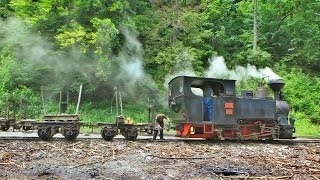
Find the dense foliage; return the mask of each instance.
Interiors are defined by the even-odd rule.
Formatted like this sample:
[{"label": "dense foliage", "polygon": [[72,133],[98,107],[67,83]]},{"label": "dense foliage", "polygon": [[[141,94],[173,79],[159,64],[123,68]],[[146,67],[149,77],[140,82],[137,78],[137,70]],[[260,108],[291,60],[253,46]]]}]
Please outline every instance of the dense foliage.
[{"label": "dense foliage", "polygon": [[[295,112],[302,113],[305,120],[310,119],[314,122],[320,123],[319,88],[320,53],[320,0],[258,0],[258,47],[256,51],[252,50],[253,0],[65,0],[42,0],[38,1],[26,0],[1,0],[0,5],[0,91],[3,97],[15,92],[21,96],[30,96],[37,105],[41,102],[35,98],[39,93],[41,86],[48,86],[52,89],[68,89],[72,91],[75,97],[79,84],[85,84],[84,101],[96,103],[103,98],[111,98],[113,86],[117,85],[125,91],[124,95],[131,101],[138,101],[146,104],[148,98],[158,99],[159,93],[165,90],[164,84],[169,74],[175,74],[181,67],[193,70],[196,75],[204,75],[210,64],[209,59],[214,56],[223,56],[228,67],[254,65],[258,68],[271,67],[287,81],[284,91]],[[41,110],[35,109],[33,113],[37,114]]]}]

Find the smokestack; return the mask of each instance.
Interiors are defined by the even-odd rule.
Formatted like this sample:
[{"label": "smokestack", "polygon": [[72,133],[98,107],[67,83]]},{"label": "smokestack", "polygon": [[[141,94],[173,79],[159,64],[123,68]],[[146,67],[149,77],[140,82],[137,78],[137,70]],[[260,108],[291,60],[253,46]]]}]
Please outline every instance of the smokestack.
[{"label": "smokestack", "polygon": [[285,84],[282,79],[272,79],[274,80],[270,80],[268,84],[271,89],[273,90],[274,94],[275,101],[276,100],[281,100],[280,95],[281,90]]}]

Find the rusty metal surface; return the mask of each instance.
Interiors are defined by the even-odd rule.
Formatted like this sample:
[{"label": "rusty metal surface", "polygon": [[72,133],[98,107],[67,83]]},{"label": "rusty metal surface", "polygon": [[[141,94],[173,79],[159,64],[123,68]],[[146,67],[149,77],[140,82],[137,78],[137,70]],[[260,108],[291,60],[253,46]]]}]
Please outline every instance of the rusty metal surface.
[{"label": "rusty metal surface", "polygon": [[29,122],[31,123],[27,125],[29,125],[39,127],[57,127],[74,126],[82,126],[86,124],[87,123],[75,121],[74,122],[70,121],[32,121],[34,122]]},{"label": "rusty metal surface", "polygon": [[77,114],[67,114],[63,115],[45,115],[44,117],[44,121],[78,121],[80,120],[80,116]]}]

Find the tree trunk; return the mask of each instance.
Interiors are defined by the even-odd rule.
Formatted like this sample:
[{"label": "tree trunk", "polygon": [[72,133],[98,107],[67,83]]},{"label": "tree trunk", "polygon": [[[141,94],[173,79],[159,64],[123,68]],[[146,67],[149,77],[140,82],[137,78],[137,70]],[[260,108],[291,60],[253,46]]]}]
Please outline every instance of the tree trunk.
[{"label": "tree trunk", "polygon": [[258,6],[257,2],[258,4],[257,0],[253,0],[254,2],[254,15],[253,13],[254,18],[253,33],[253,50],[256,50],[257,48],[257,10]]}]

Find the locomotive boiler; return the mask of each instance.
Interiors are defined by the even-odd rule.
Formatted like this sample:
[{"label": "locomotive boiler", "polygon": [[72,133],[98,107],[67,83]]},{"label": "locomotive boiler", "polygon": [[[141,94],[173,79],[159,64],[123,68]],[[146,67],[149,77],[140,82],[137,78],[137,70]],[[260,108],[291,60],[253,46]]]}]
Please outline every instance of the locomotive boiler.
[{"label": "locomotive boiler", "polygon": [[293,139],[292,135],[294,131],[294,119],[289,117],[289,106],[287,102],[283,100],[281,90],[285,83],[281,79],[271,80],[268,84],[275,96],[269,98],[267,88],[262,86],[257,88],[256,92],[250,91],[243,91],[240,97],[236,95],[236,87],[235,80],[218,79],[210,78],[183,76],[179,76],[172,79],[169,83],[169,89],[168,96],[170,110],[172,111],[172,119],[178,136],[183,137],[194,138],[217,139],[221,140],[228,139],[238,139],[242,140],[253,139]]}]

